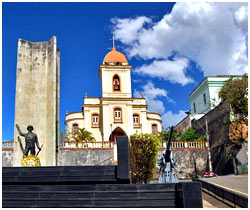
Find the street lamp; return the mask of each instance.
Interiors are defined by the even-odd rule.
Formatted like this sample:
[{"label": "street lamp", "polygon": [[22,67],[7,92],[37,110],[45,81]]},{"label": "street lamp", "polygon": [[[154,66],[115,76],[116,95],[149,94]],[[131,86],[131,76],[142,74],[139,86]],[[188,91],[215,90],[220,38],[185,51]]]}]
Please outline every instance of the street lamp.
[{"label": "street lamp", "polygon": [[[207,138],[208,154],[209,167],[209,171],[213,172],[211,171],[213,171],[212,167],[211,154],[209,139],[208,124],[207,115],[205,115],[205,123],[206,129],[205,131],[201,125],[200,125],[199,121],[194,118],[194,119],[202,130],[205,132]],[[184,112],[187,113],[185,114],[191,115],[191,112],[188,110]],[[204,113],[199,113],[202,114],[206,114]]]}]

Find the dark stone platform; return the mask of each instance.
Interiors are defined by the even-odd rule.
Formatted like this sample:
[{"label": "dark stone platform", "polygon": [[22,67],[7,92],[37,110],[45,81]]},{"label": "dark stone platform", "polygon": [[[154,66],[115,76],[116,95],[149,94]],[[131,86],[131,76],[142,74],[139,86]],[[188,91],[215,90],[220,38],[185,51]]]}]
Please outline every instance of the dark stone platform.
[{"label": "dark stone platform", "polygon": [[179,207],[189,208],[202,207],[201,188],[201,184],[197,182],[184,182],[176,184],[130,184],[128,146],[128,141],[124,138],[118,139],[118,166],[74,166],[46,167],[2,167],[2,204],[4,208],[27,208],[32,207],[41,208],[45,207],[56,208],[61,208],[65,207],[74,208],[93,207],[97,208],[104,207],[110,207],[115,208],[121,207],[126,208],[145,207],[149,208],[158,207],[170,208]]},{"label": "dark stone platform", "polygon": [[11,208],[20,207],[52,207],[50,208],[59,207],[77,207],[81,208],[86,207],[96,207],[94,208],[103,207],[175,207],[175,185],[145,185],[109,184],[95,184],[91,185],[21,185],[3,186],[3,207],[13,207]]}]

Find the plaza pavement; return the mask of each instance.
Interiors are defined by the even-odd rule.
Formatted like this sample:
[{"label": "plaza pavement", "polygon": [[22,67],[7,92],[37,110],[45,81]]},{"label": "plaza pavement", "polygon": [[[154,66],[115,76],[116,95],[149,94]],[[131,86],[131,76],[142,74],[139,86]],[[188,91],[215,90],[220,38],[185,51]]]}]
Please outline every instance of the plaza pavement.
[{"label": "plaza pavement", "polygon": [[[242,174],[240,175],[235,175],[219,176],[211,178],[202,178],[200,179],[214,184],[215,185],[219,186],[237,193],[248,196],[248,174]],[[203,199],[203,208],[216,208],[217,206],[212,203],[210,203],[207,201]]]}]

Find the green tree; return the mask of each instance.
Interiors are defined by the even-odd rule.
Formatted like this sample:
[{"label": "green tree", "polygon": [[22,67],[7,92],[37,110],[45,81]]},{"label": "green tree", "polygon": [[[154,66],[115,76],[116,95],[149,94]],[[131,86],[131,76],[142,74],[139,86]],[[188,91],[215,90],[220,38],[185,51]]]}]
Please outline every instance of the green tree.
[{"label": "green tree", "polygon": [[219,92],[219,98],[223,101],[221,102],[226,102],[230,104],[233,112],[237,115],[238,114],[245,119],[248,117],[248,76],[244,75],[241,79],[237,79],[233,78],[233,77],[226,81],[224,85]]},{"label": "green tree", "polygon": [[242,142],[247,141],[248,137],[248,131],[247,133],[248,127],[248,76],[244,75],[241,79],[237,78],[231,78],[225,82],[224,86],[222,88],[219,93],[219,97],[222,101],[230,104],[231,118],[230,120],[225,122],[229,127],[230,131],[229,138],[231,143],[233,143],[237,144],[239,148],[241,147],[242,143]]},{"label": "green tree", "polygon": [[160,140],[158,136],[150,134],[135,134],[130,136],[130,157],[131,173],[132,183],[134,184],[138,183],[137,184],[141,183],[145,184],[152,180],[158,154],[158,151],[160,147]]},{"label": "green tree", "polygon": [[195,141],[201,136],[197,134],[195,129],[193,128],[188,128],[186,131],[182,132],[180,137],[180,141]]},{"label": "green tree", "polygon": [[[163,128],[162,132],[159,132],[159,136],[162,141],[168,141],[170,130],[169,132],[170,128],[168,128],[164,130]],[[178,131],[174,130],[173,131],[171,140],[174,141],[178,141],[178,140],[180,137],[180,133]]]},{"label": "green tree", "polygon": [[96,140],[95,139],[92,135],[92,133],[88,131],[84,128],[80,128],[76,131],[78,132],[72,136],[73,138],[76,142],[76,147],[78,147],[78,143],[81,142],[85,142],[85,146],[86,144],[86,147],[88,142],[92,142]]},{"label": "green tree", "polygon": [[205,135],[201,135],[197,133],[197,131],[193,128],[188,128],[188,129],[180,134],[179,142],[180,141],[206,141],[206,137]]}]

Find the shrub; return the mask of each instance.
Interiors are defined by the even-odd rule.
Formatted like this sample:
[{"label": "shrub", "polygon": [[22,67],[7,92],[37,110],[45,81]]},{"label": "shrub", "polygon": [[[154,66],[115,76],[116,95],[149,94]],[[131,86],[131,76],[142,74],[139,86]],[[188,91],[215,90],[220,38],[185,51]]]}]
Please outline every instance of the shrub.
[{"label": "shrub", "polygon": [[130,136],[130,153],[131,173],[132,183],[134,184],[138,184],[142,183],[145,184],[152,180],[153,178],[153,173],[156,166],[156,162],[158,154],[158,151],[160,147],[160,141],[159,137],[151,134],[135,134]]}]

